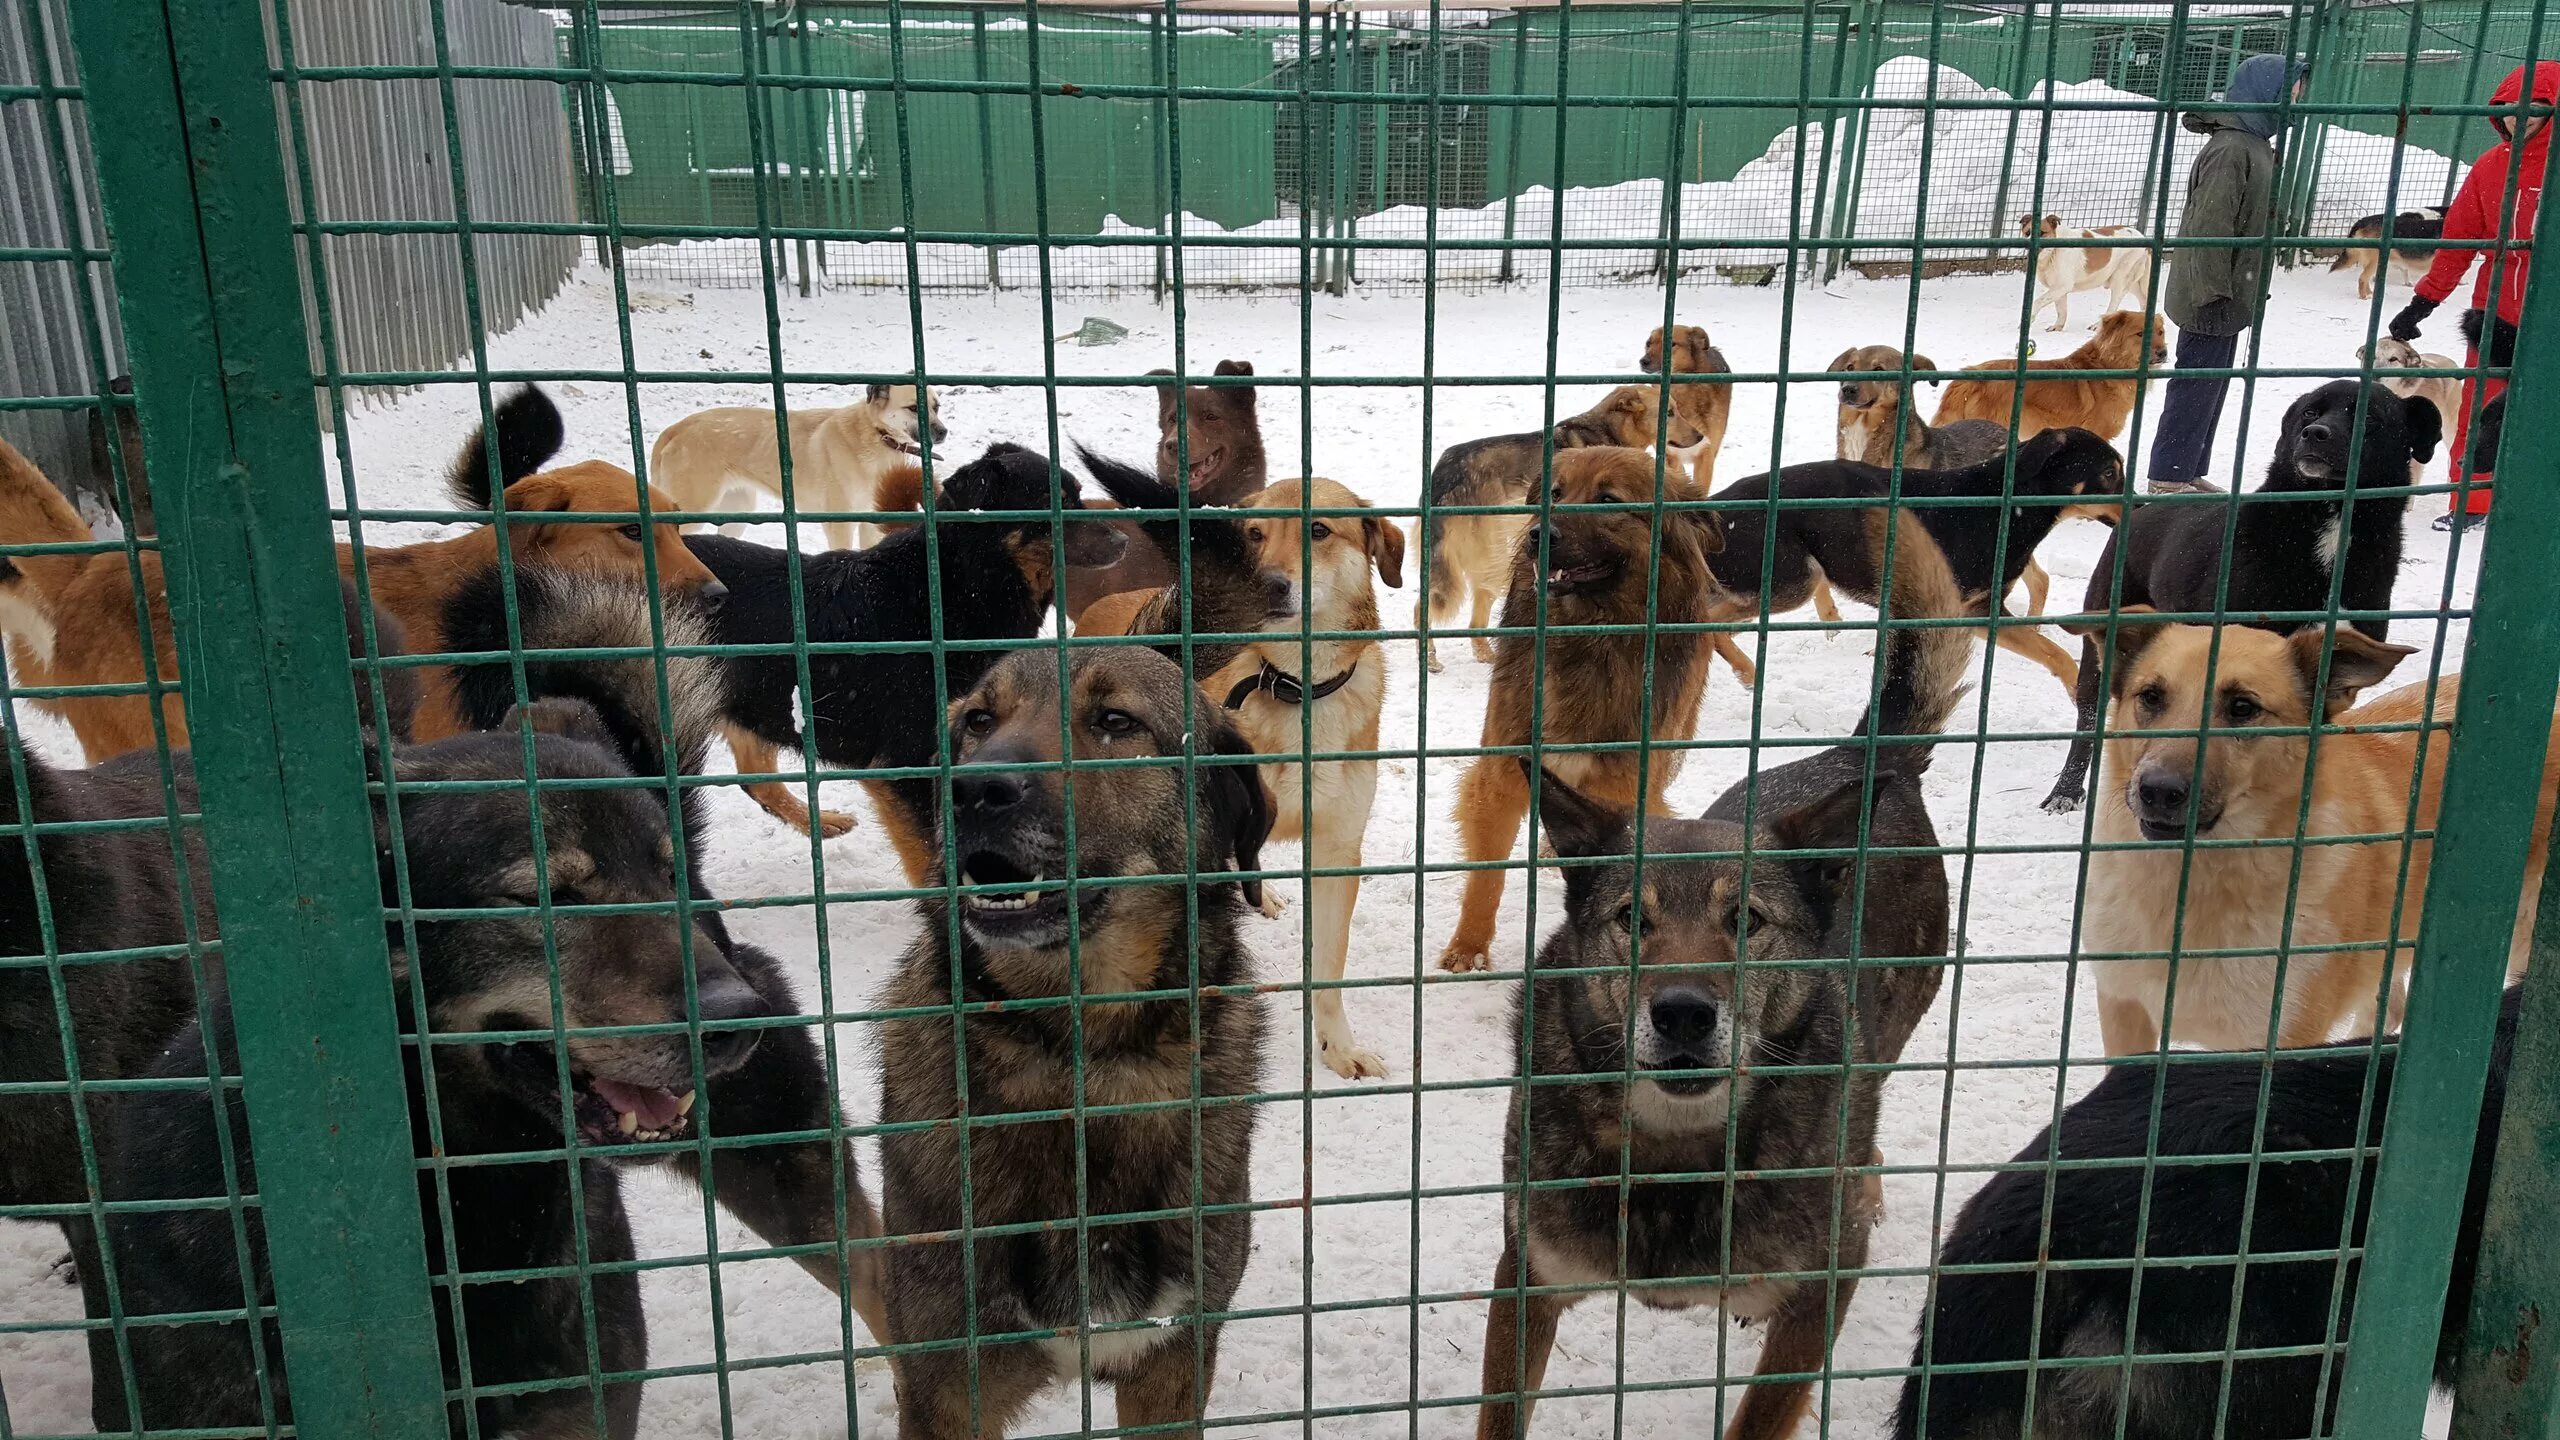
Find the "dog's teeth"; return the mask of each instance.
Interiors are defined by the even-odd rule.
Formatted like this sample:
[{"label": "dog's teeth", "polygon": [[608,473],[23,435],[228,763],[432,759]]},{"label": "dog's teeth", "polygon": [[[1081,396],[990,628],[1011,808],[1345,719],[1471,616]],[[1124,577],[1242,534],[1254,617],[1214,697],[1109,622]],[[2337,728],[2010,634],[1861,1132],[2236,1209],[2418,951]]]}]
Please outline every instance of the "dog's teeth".
[{"label": "dog's teeth", "polygon": [[1037,890],[1029,890],[1016,897],[1016,903],[1023,907],[1029,907],[1039,900],[1041,892]]},{"label": "dog's teeth", "polygon": [[689,1115],[697,1100],[697,1091],[687,1090],[680,1098],[678,1108],[678,1115]]},{"label": "dog's teeth", "polygon": [[635,1112],[621,1111],[618,1114],[618,1128],[625,1137],[635,1136],[640,1129],[639,1118]]}]

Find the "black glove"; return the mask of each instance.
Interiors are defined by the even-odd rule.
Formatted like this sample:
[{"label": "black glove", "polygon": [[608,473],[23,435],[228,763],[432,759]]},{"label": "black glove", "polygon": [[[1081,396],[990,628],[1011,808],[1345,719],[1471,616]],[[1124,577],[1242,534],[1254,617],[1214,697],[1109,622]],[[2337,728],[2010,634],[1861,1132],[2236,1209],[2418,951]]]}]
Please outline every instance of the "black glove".
[{"label": "black glove", "polygon": [[2390,337],[2405,343],[2415,341],[2423,324],[2438,307],[2440,302],[2418,297],[2412,299],[2387,326]]}]

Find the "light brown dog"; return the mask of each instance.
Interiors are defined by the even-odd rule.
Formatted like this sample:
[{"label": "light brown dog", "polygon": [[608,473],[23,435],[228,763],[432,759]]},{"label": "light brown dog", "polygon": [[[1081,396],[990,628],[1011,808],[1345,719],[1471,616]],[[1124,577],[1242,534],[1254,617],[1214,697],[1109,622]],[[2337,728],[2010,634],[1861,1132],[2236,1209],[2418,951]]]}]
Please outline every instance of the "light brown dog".
[{"label": "light brown dog", "polygon": [[[2168,1014],[2169,959],[2092,960],[2109,1055],[2157,1050],[2166,1024],[2171,1042],[2235,1050],[2278,1046],[2318,1045],[2342,1032],[2369,1033],[2386,986],[2385,941],[2403,942],[2390,964],[2387,1022],[2396,1028],[2431,859],[2429,840],[2317,843],[2324,837],[2432,831],[2438,823],[2448,733],[2429,736],[2411,804],[2421,736],[2414,722],[2452,723],[2460,677],[2443,676],[2430,714],[2424,684],[2403,687],[2350,710],[2357,696],[2414,651],[2338,627],[2324,691],[2315,690],[2324,635],[2316,627],[2289,636],[2238,626],[2213,628],[2155,623],[2120,625],[2094,832],[2099,842],[2179,842],[2191,821],[2198,840],[2254,839],[2280,843],[2188,855],[2181,843],[2091,854],[2082,946],[2092,954],[2179,951],[2174,1014]],[[2524,967],[2560,775],[2560,745],[2545,757],[2532,848],[2508,961],[2511,974]],[[2256,734],[2262,727],[2344,726],[2317,736]],[[2299,886],[2286,917],[2300,816]],[[2289,947],[2279,997],[2275,948]],[[2259,950],[2245,957],[2198,956],[2223,948]],[[2210,698],[2204,683],[2217,637]]]},{"label": "light brown dog", "polygon": [[[550,523],[546,514],[637,511],[641,486],[630,472],[604,462],[586,461],[515,478],[504,490],[514,566],[643,581],[645,557],[653,554],[661,589],[715,600],[725,589],[687,548],[674,524]],[[11,632],[10,657],[21,684],[35,686],[141,683],[145,677],[144,650],[134,623],[133,588],[124,554],[18,556],[21,596],[56,632],[48,652],[23,631]],[[495,571],[498,529],[484,524],[451,539],[365,549],[366,580],[372,602],[402,627],[412,654],[444,652],[449,603],[468,585]],[[86,541],[91,534],[56,488],[18,453],[0,444],[0,542]],[[61,697],[36,703],[70,723],[91,763],[155,743],[150,702],[137,695]],[[153,672],[164,682],[180,678],[159,554],[144,551],[138,561],[151,621]],[[434,740],[465,728],[446,667],[421,667],[415,739]],[[486,506],[485,438],[476,434],[452,472],[459,504]],[[186,720],[178,696],[166,693],[161,704],[171,746],[186,744]],[[507,463],[540,464],[550,452],[529,453],[502,438],[499,448]],[[337,552],[342,576],[354,575],[354,549],[342,543]],[[653,511],[675,512],[674,500],[652,488],[648,500]],[[520,397],[499,409],[502,432],[509,423]]]},{"label": "light brown dog", "polygon": [[[2147,322],[2151,328],[2150,365],[2164,365],[2168,358],[2166,320],[2137,311],[2118,310],[2104,317],[2094,337],[2063,358],[2026,360],[2023,404],[2016,418],[2016,433],[2022,440],[2049,428],[2083,428],[2113,442],[2123,434],[2144,382],[2140,377],[2074,379],[2071,372],[2093,370],[2135,370],[2146,352],[2141,339]],[[2005,377],[1950,380],[1933,423],[1941,428],[1961,420],[1978,419],[2009,426],[2020,381]],[[2016,370],[2016,360],[2004,358],[1968,366],[1966,373]]]},{"label": "light brown dog", "polygon": [[[1670,388],[1673,417],[1683,429],[1699,437],[1689,443],[1673,446],[1668,453],[1680,460],[1700,490],[1712,490],[1714,467],[1729,423],[1733,386],[1729,382],[1674,384]],[[1671,326],[1671,374],[1731,375],[1731,367],[1701,326]],[[1639,364],[1644,371],[1661,374],[1664,330],[1659,326],[1650,333]]]},{"label": "light brown dog", "polygon": [[[1416,629],[1446,626],[1464,600],[1470,603],[1469,630],[1487,629],[1495,599],[1508,588],[1516,542],[1533,517],[1524,514],[1426,515],[1421,533],[1427,586],[1416,605]],[[1493,506],[1529,504],[1543,471],[1548,436],[1540,431],[1466,441],[1441,453],[1430,477],[1432,506]],[[1553,431],[1555,451],[1601,446],[1642,449],[1660,444],[1667,454],[1703,444],[1702,436],[1674,413],[1667,421],[1660,412],[1659,385],[1626,385],[1616,388],[1588,411],[1558,422]],[[1485,636],[1470,638],[1476,657],[1491,664],[1495,649]],[[1426,632],[1423,649],[1427,668],[1440,671],[1435,643]],[[1672,387],[1675,398],[1686,388],[1724,391],[1726,386]]]},{"label": "light brown dog", "polygon": [[[1281,480],[1244,501],[1244,533],[1257,559],[1267,603],[1264,636],[1205,685],[1257,753],[1275,756],[1376,751],[1386,691],[1387,653],[1375,639],[1300,640],[1300,633],[1375,632],[1380,624],[1371,574],[1400,587],[1406,544],[1402,530],[1387,517],[1299,516],[1299,510],[1365,507],[1370,503],[1331,479]],[[1303,838],[1307,864],[1313,869],[1358,868],[1375,796],[1377,761],[1360,759],[1264,764],[1259,772],[1273,815],[1271,839]],[[1316,876],[1306,882],[1312,977],[1320,986],[1341,981],[1346,971],[1359,876]],[[1382,1078],[1388,1073],[1382,1057],[1357,1043],[1338,988],[1318,988],[1309,998],[1319,1059],[1343,1078]],[[1266,888],[1265,914],[1276,909]]]},{"label": "light brown dog", "polygon": [[2055,312],[2051,332],[2066,330],[2068,297],[2078,291],[2104,289],[2108,292],[2107,307],[2111,313],[2130,299],[2142,303],[2150,287],[2152,261],[2141,231],[2124,225],[2065,229],[2059,216],[2047,214],[2040,222],[2033,216],[2022,217],[2019,228],[2025,236],[2082,241],[2105,240],[2119,242],[2114,246],[2071,246],[2040,250],[2036,257],[2037,299],[2028,319],[2031,328],[2036,314],[2049,307]]},{"label": "light brown dog", "polygon": [[[2423,398],[2433,404],[2448,423],[2461,413],[2461,379],[2450,375],[2431,376],[2379,376],[2382,386],[2404,399]],[[2450,370],[2460,368],[2456,360],[2440,355],[2421,352],[2414,346],[2386,335],[2369,351],[2364,346],[2357,349],[2358,362],[2381,370],[2424,369]],[[2412,483],[2421,483],[2428,462],[2412,461],[2411,468]],[[2452,466],[2453,454],[2449,445],[2444,450],[2448,467]]]},{"label": "light brown dog", "polygon": [[[790,407],[788,414],[792,500],[796,510],[812,512],[880,510],[880,485],[919,453],[926,432],[938,446],[946,434],[931,394],[914,384],[874,384],[855,405],[827,408]],[[701,410],[670,425],[651,446],[651,479],[690,512],[748,509],[762,496],[783,499],[783,463],[775,411],[769,407],[735,406]],[[873,522],[823,521],[828,549],[845,549],[877,543],[879,531]],[[744,533],[746,522],[729,522],[718,527],[733,538]]]},{"label": "light brown dog", "polygon": [[[1655,618],[1664,623],[1697,623],[1719,592],[1706,558],[1723,547],[1723,526],[1711,511],[1665,511],[1657,541],[1649,512],[1585,508],[1653,499],[1655,459],[1641,450],[1603,446],[1557,455],[1553,517],[1546,540],[1544,574],[1535,530],[1521,536],[1502,618],[1507,627],[1531,627],[1545,599],[1544,674],[1536,673],[1536,636],[1522,629],[1499,637],[1481,743],[1488,748],[1529,744],[1533,702],[1542,702],[1543,741],[1551,745],[1684,740],[1693,735],[1706,676],[1707,644],[1692,634],[1651,641],[1643,629],[1592,634],[1586,627],[1645,625],[1649,569],[1654,569]],[[1499,861],[1508,856],[1528,809],[1531,791],[1518,759],[1508,753],[1474,759],[1459,789],[1455,812],[1466,860]],[[1682,750],[1547,751],[1544,766],[1582,794],[1620,809],[1661,808],[1662,792],[1680,768]],[[1438,961],[1443,970],[1485,970],[1506,877],[1501,867],[1467,871],[1460,921]],[[1699,494],[1684,476],[1665,472],[1665,500],[1695,500]],[[1650,651],[1651,711],[1642,709]]]}]

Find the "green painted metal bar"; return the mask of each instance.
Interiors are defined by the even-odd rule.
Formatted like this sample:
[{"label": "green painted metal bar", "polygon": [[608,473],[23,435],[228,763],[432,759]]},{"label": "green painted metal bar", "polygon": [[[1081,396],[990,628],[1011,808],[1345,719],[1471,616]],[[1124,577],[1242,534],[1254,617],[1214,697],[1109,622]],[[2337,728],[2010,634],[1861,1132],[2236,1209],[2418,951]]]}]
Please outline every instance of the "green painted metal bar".
[{"label": "green painted metal bar", "polygon": [[[2443,1306],[2474,1127],[2448,1119],[2477,1113],[2538,792],[2515,782],[2542,758],[2560,675],[2560,620],[2546,586],[2550,535],[2560,531],[2560,450],[2520,445],[2503,457],[2497,523],[2486,531],[2432,868],[2385,1135],[2338,1414],[2339,1440],[2400,1440],[2419,1431],[2430,1381],[2434,1347],[2406,1343],[2409,1316],[2438,1316]],[[2560,369],[2560,287],[2545,278],[2526,292],[2510,407],[2536,414]]]},{"label": "green painted metal bar", "polygon": [[72,23],[88,86],[117,97],[117,123],[94,129],[98,170],[160,522],[250,1117],[296,1422],[303,1435],[433,1440],[447,1431],[370,818],[318,443],[319,429],[264,32],[256,8],[212,0],[74,5]]}]

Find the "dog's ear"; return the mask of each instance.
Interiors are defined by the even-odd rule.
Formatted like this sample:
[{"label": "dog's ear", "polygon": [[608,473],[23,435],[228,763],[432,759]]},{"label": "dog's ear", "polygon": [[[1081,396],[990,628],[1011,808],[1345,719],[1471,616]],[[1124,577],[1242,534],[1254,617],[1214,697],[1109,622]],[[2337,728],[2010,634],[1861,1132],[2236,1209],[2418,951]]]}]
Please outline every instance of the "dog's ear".
[{"label": "dog's ear", "polygon": [[[2348,626],[2335,630],[2334,646],[2331,650],[2326,690],[2319,693],[2322,719],[2331,719],[2350,706],[2362,691],[2386,678],[2402,659],[2417,652],[2415,647],[2379,642]],[[2321,628],[2307,628],[2287,638],[2306,692],[2318,683],[2321,652],[2331,641]]]},{"label": "dog's ear", "polygon": [[[1258,389],[1254,387],[1222,387],[1212,392],[1220,401],[1234,409],[1250,412],[1258,408]],[[1214,376],[1253,376],[1256,372],[1251,362],[1238,359],[1226,359],[1218,362],[1213,369]]]},{"label": "dog's ear", "polygon": [[886,402],[891,396],[893,387],[886,384],[871,384],[866,386],[864,399],[866,403],[876,405]]},{"label": "dog's ear", "polygon": [[944,479],[938,508],[966,511],[981,511],[995,508],[995,493],[1010,455],[1019,451],[1019,446],[993,445],[976,460],[960,467]]},{"label": "dog's ear", "polygon": [[[1770,848],[1787,851],[1852,849],[1859,844],[1861,816],[1867,791],[1864,776],[1852,776],[1829,792],[1770,820],[1766,827]],[[1853,871],[1855,856],[1834,855],[1793,858],[1783,861],[1806,885],[1807,892],[1826,906],[1842,892]],[[1876,776],[1875,793],[1880,796],[1895,774],[1880,768]]]},{"label": "dog's ear", "polygon": [[1850,347],[1832,359],[1824,368],[1827,372],[1838,373],[1850,371],[1853,367],[1861,347]]},{"label": "dog's ear", "polygon": [[2442,416],[2433,401],[2421,396],[2403,398],[2404,430],[2408,438],[2410,454],[2413,460],[2421,463],[2429,461],[2444,438]]},{"label": "dog's ear", "polygon": [[[511,516],[563,512],[575,508],[573,488],[559,479],[559,472],[544,472],[519,481],[507,487],[503,493],[504,505]],[[633,488],[636,497],[636,479]]]},{"label": "dog's ear", "polygon": [[1174,426],[1177,406],[1180,402],[1182,387],[1174,382],[1175,370],[1160,367],[1146,372],[1149,377],[1163,377],[1155,387],[1159,406],[1159,429],[1170,434]]},{"label": "dog's ear", "polygon": [[2067,632],[2109,647],[2108,677],[2111,690],[2121,693],[2125,677],[2138,657],[2169,623],[2158,619],[2156,609],[2146,604],[2128,604],[2119,608],[2111,640],[2106,622],[2102,617],[2079,623],[2064,622],[2059,626]]},{"label": "dog's ear", "polygon": [[[1256,766],[1247,764],[1197,766],[1201,786],[1200,813],[1210,831],[1212,858],[1221,865],[1231,858],[1237,871],[1252,872],[1261,869],[1259,852],[1276,819]],[[1210,740],[1213,753],[1223,756],[1251,756],[1257,752],[1214,700],[1202,697],[1195,712],[1202,734]],[[1263,904],[1263,884],[1256,878],[1240,882],[1245,900],[1256,908]]]},{"label": "dog's ear", "polygon": [[1381,579],[1391,588],[1401,588],[1401,575],[1407,544],[1406,536],[1400,526],[1392,520],[1381,516],[1364,516],[1361,521],[1364,532],[1364,546]]},{"label": "dog's ear", "polygon": [[2049,214],[2044,217],[2043,226],[2044,233],[2048,236],[2057,235],[2061,228],[2061,217],[2057,214]]},{"label": "dog's ear", "polygon": [[1629,854],[1631,817],[1580,792],[1548,770],[1535,769],[1529,756],[1515,757],[1526,780],[1535,779],[1538,792],[1536,810],[1540,829],[1550,849],[1558,856],[1581,858]]},{"label": "dog's ear", "polygon": [[1087,519],[1070,512],[1064,524],[1064,563],[1071,568],[1106,568],[1120,562],[1127,548],[1127,537],[1121,526],[1098,519]]},{"label": "dog's ear", "polygon": [[1931,384],[1939,383],[1937,373],[1940,367],[1928,356],[1915,352],[1908,356],[1908,365],[1914,379],[1919,380],[1925,376]]},{"label": "dog's ear", "polygon": [[501,732],[516,732],[528,725],[535,733],[584,742],[618,754],[618,742],[595,707],[584,700],[562,697],[549,697],[510,707],[497,729]]}]

